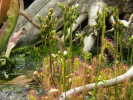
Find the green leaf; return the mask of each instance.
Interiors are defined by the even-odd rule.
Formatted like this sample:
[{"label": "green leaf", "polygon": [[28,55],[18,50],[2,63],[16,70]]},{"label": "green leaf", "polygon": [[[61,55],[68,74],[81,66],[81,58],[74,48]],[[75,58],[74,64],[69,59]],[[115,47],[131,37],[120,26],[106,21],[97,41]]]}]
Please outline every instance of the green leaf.
[{"label": "green leaf", "polygon": [[0,51],[1,51],[5,48],[6,44],[8,41],[13,31],[18,19],[19,13],[19,5],[18,0],[11,0],[10,7],[7,13],[8,18],[6,23],[5,24],[2,28],[1,30],[0,28]]},{"label": "green leaf", "polygon": [[7,16],[7,12],[9,9],[11,0],[0,0],[0,25],[1,25],[3,21]]}]

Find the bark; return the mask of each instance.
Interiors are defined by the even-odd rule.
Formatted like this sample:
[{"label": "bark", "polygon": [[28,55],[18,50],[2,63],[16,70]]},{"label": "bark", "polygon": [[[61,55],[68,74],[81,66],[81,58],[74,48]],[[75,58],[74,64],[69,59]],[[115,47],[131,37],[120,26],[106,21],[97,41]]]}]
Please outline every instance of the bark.
[{"label": "bark", "polygon": [[[78,10],[81,14],[77,20],[77,24],[73,24],[73,31],[77,29],[77,28],[81,23],[84,19],[88,18],[88,25],[91,26],[95,25],[95,19],[97,16],[97,11],[102,11],[103,7],[104,7],[104,3],[108,5],[109,6],[117,6],[119,9],[120,14],[124,14],[125,15],[125,19],[128,19],[130,14],[133,12],[133,2],[130,0],[110,0],[112,1],[106,0],[68,0],[72,3],[70,4],[73,5],[77,3],[79,4],[79,8]],[[37,18],[37,14],[41,16],[43,19],[47,14],[48,10],[50,7],[54,8],[54,11],[53,18],[57,18],[58,20],[57,27],[57,31],[61,26],[62,28],[62,16],[61,9],[58,7],[57,2],[64,3],[62,4],[67,4],[67,1],[61,0],[35,0],[25,11],[32,19],[30,19],[31,22],[33,18],[34,22],[35,20],[39,25],[39,22]],[[40,40],[40,36],[39,32],[40,30],[30,23],[24,16],[20,15],[18,22],[14,31],[18,31],[19,29],[24,28],[26,29],[26,34],[22,36],[21,37],[17,45],[17,46],[21,46],[28,45],[35,43]],[[68,35],[67,37],[69,37],[69,32]],[[85,46],[84,48],[86,48]],[[88,51],[87,49],[86,51]]]},{"label": "bark", "polygon": [[[53,14],[53,18],[58,18],[58,20],[61,16],[61,9],[58,7],[57,2],[61,2],[64,0],[49,0],[51,1],[47,0],[35,0],[28,9],[25,10],[25,12],[29,15],[30,15],[31,18],[38,23],[39,23],[37,16],[37,14],[41,16],[43,19],[46,15],[47,16],[48,10],[51,6],[54,10],[55,9]],[[24,28],[26,29],[26,34],[21,37],[19,42],[18,45],[19,46],[28,45],[32,44],[36,42],[40,39],[40,33],[39,35],[40,30],[30,23],[24,16],[20,15],[18,22],[14,31],[18,31],[19,29]],[[76,1],[74,0],[70,2],[72,3],[70,4],[72,4]],[[65,1],[64,4],[66,3]]]}]

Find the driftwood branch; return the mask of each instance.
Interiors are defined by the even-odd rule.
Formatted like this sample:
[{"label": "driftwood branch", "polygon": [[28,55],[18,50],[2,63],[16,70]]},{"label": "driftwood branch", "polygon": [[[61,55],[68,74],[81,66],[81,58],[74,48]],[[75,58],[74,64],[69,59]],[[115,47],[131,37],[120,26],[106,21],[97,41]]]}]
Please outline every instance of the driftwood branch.
[{"label": "driftwood branch", "polygon": [[19,2],[20,10],[24,10],[24,4],[23,0],[19,0]]},{"label": "driftwood branch", "polygon": [[29,22],[35,26],[35,27],[40,28],[40,25],[31,18],[24,10],[24,4],[23,0],[19,0],[20,8],[20,14],[24,16]]},{"label": "driftwood branch", "polygon": [[[107,87],[113,86],[119,84],[123,82],[131,79],[132,77],[133,79],[133,65],[126,73],[115,78],[108,80],[105,81],[105,83],[101,82],[98,82],[97,89],[100,87],[106,88]],[[92,83],[92,84],[85,85],[80,87],[77,87],[73,89],[70,89],[68,92],[67,90],[65,94],[65,92],[61,94],[61,96],[59,100],[62,100],[69,99],[71,95],[77,95],[83,93],[84,90],[91,91],[93,91],[95,87],[96,83]],[[66,99],[65,97],[66,94]]]},{"label": "driftwood branch", "polygon": [[35,26],[35,27],[40,28],[40,24],[39,24],[32,19],[24,10],[20,10],[20,14],[24,16],[29,22]]},{"label": "driftwood branch", "polygon": [[[96,24],[95,21],[96,16],[97,18],[97,11],[102,11],[104,4],[107,4],[109,6],[117,6],[119,9],[119,11],[121,14],[127,12],[127,8],[129,13],[130,12],[133,10],[131,8],[133,3],[131,3],[131,0],[126,1],[126,3],[125,2],[124,0],[122,4],[118,2],[120,1],[118,0],[117,1],[115,0],[110,1],[108,0],[74,0],[65,0],[67,1],[61,0],[35,0],[25,11],[25,12],[21,12],[24,10],[20,10],[20,12],[22,15],[21,17],[20,15],[18,22],[14,31],[18,31],[19,29],[24,28],[27,30],[27,34],[22,36],[19,41],[17,45],[17,47],[20,47],[26,45],[30,45],[35,43],[39,41],[40,40],[40,36],[39,32],[40,30],[33,25],[34,23],[34,22],[39,23],[38,18],[36,16],[37,14],[43,18],[43,17],[47,15],[48,11],[48,10],[51,6],[54,10],[55,9],[53,14],[53,18],[57,18],[58,19],[57,30],[58,30],[63,26],[62,19],[62,12],[60,8],[58,7],[57,2],[59,2],[66,5],[68,1],[72,4],[71,5],[79,4],[79,8],[77,9],[80,13],[82,16],[82,14],[86,14],[86,16],[88,20],[88,25],[92,26]],[[73,33],[77,32],[74,30],[77,30],[77,26],[81,24],[74,24],[73,25]],[[125,4],[129,2],[130,3],[122,8],[124,8],[125,9],[121,9],[123,3],[125,5]],[[31,16],[25,16],[25,13],[26,13]],[[40,26],[35,24],[38,28]],[[81,13],[85,11],[86,12],[88,13]],[[78,20],[77,18],[77,22],[78,23],[80,23]],[[67,36],[68,38],[69,36],[69,32]],[[19,7],[22,8],[24,7]],[[33,24],[30,23],[32,22]],[[20,1],[22,0],[18,0]],[[87,51],[86,49],[85,51]],[[83,9],[84,8],[86,9]]]}]

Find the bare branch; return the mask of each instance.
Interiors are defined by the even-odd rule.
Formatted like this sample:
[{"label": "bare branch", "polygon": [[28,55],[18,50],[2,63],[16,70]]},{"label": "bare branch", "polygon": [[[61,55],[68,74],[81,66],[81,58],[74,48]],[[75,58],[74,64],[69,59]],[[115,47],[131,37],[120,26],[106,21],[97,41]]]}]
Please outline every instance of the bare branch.
[{"label": "bare branch", "polygon": [[29,22],[35,26],[35,27],[40,28],[40,25],[31,18],[24,10],[24,4],[23,0],[19,0],[20,8],[20,14],[24,16]]},{"label": "bare branch", "polygon": [[20,14],[24,16],[29,22],[35,26],[35,27],[40,28],[40,25],[31,18],[25,11],[21,10],[20,9]]},{"label": "bare branch", "polygon": [[20,10],[24,10],[24,4],[23,0],[19,0]]},{"label": "bare branch", "polygon": [[131,24],[133,21],[133,13],[130,17],[128,22]]}]

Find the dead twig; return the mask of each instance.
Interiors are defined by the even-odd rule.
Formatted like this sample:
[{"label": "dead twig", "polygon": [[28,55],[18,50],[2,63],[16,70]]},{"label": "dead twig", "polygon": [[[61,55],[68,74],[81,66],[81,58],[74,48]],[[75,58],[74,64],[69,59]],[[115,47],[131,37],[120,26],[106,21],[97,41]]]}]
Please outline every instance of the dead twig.
[{"label": "dead twig", "polygon": [[32,19],[24,10],[24,4],[23,0],[19,0],[20,8],[20,14],[24,16],[29,22],[35,26],[35,27],[40,28],[40,24],[39,24]]}]

